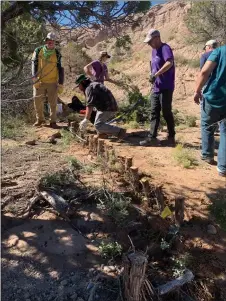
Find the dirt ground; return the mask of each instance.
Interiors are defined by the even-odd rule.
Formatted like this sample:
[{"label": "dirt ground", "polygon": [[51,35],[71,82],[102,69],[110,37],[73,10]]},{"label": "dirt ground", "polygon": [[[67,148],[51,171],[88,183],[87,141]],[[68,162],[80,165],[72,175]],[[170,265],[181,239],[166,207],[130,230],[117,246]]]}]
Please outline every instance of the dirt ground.
[{"label": "dirt ground", "polygon": [[[2,204],[7,203],[2,213],[2,300],[75,300],[79,301],[88,300],[90,292],[89,285],[99,270],[103,269],[103,265],[108,264],[100,255],[97,247],[103,237],[110,237],[120,242],[126,251],[129,246],[127,229],[121,229],[113,224],[94,204],[87,202],[79,205],[74,220],[77,226],[89,237],[89,241],[71,228],[68,224],[55,214],[41,209],[36,211],[31,219],[22,219],[18,217],[18,212],[25,207],[28,201],[34,194],[38,180],[47,173],[63,169],[67,164],[67,157],[72,156],[85,163],[90,162],[89,150],[76,141],[65,146],[62,139],[58,139],[56,144],[45,143],[47,138],[56,131],[46,127],[42,127],[26,135],[21,140],[2,140]],[[177,130],[177,140],[189,141],[188,146],[192,149],[199,163],[195,168],[187,169],[177,165],[172,156],[173,148],[160,146],[150,147],[140,147],[138,142],[144,134],[131,136],[122,143],[112,142],[118,155],[133,156],[133,164],[139,168],[139,172],[149,177],[152,183],[158,185],[163,184],[163,190],[165,197],[170,204],[177,195],[185,197],[185,223],[181,230],[181,253],[188,253],[192,258],[192,262],[189,267],[195,275],[196,285],[207,286],[206,295],[201,300],[225,300],[226,268],[225,252],[226,248],[226,234],[216,222],[215,217],[210,215],[209,208],[210,204],[224,197],[226,193],[226,180],[218,177],[216,166],[210,166],[199,161],[200,143],[199,127]],[[94,300],[116,300],[118,295],[118,287],[116,273],[108,274],[108,280],[99,288]],[[153,263],[165,258],[162,254],[161,250],[153,248],[143,231],[130,234],[136,247],[144,249],[148,246],[150,259]],[[92,184],[98,181],[98,173],[94,175],[86,175],[83,180]],[[209,224],[214,225],[217,231],[215,235],[208,233],[207,228]],[[36,139],[36,145],[26,145],[25,141]],[[160,140],[165,137],[166,133],[160,133]],[[168,259],[162,265],[170,266]]]}]

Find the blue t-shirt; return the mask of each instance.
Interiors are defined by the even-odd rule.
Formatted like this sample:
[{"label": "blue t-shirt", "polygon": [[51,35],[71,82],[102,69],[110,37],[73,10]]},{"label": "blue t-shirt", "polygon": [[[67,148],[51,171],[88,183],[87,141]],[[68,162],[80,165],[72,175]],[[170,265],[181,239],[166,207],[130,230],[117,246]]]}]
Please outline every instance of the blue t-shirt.
[{"label": "blue t-shirt", "polygon": [[212,52],[213,51],[208,51],[210,52],[206,52],[203,54],[202,55],[200,59],[200,70],[201,70],[208,58]]},{"label": "blue t-shirt", "polygon": [[172,50],[168,44],[164,43],[163,43],[159,49],[153,49],[152,52],[151,67],[151,71],[154,75],[158,70],[160,70],[165,63],[170,60],[173,61],[173,65],[169,70],[157,77],[154,84],[154,89],[153,87],[154,92],[160,92],[163,90],[174,90],[175,82],[175,69],[174,58]]},{"label": "blue t-shirt", "polygon": [[208,60],[209,61],[215,62],[217,65],[213,71],[203,92],[204,97],[207,102],[213,107],[218,108],[225,108],[226,106],[226,45],[224,45],[214,50],[209,57]]}]

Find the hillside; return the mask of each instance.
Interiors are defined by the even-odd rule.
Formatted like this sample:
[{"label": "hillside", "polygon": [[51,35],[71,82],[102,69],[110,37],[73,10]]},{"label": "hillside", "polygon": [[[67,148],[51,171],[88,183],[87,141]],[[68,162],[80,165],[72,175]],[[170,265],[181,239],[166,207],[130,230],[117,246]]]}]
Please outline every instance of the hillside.
[{"label": "hillside", "polygon": [[[86,48],[83,48],[92,59],[96,59],[100,50],[107,50],[112,56],[108,66],[111,71],[113,69],[121,72],[116,75],[110,74],[112,78],[119,79],[124,75],[129,76],[133,84],[138,86],[142,93],[146,95],[150,93],[150,86],[148,81],[149,71],[149,63],[151,51],[150,47],[143,43],[144,38],[150,28],[156,28],[160,30],[163,42],[168,43],[173,49],[175,57],[175,62],[177,67],[176,72],[176,87],[174,95],[174,106],[184,112],[189,113],[191,110],[193,114],[199,114],[199,107],[192,105],[192,98],[194,86],[194,80],[198,71],[199,61],[199,57],[202,50],[202,45],[196,45],[189,43],[190,34],[184,22],[184,18],[189,7],[189,4],[183,1],[174,1],[164,4],[160,4],[152,7],[143,17],[139,16],[133,17],[138,20],[135,28],[126,28],[122,29],[121,35],[129,35],[132,41],[131,50],[127,51],[121,51],[115,47],[115,43],[116,39],[109,37],[109,33],[105,31],[91,29],[80,37],[79,40],[82,45],[86,45]],[[119,101],[125,99],[125,91],[112,84],[106,83],[111,89]],[[70,82],[67,92],[70,96],[72,87]]]}]

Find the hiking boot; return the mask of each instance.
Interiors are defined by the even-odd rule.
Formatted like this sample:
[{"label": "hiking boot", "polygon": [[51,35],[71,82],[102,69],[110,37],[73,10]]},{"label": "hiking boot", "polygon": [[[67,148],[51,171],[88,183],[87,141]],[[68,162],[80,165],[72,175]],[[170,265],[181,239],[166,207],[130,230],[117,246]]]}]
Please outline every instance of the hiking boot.
[{"label": "hiking boot", "polygon": [[121,128],[119,132],[117,137],[119,140],[123,140],[125,138],[126,134],[126,129]]},{"label": "hiking boot", "polygon": [[226,177],[226,173],[222,172],[218,172],[218,175],[222,177]]},{"label": "hiking boot", "polygon": [[221,171],[217,166],[218,175],[222,177],[226,177],[226,172]]},{"label": "hiking boot", "polygon": [[35,127],[39,127],[43,125],[44,123],[45,125],[45,121],[37,121],[32,125]]},{"label": "hiking boot", "polygon": [[98,138],[103,139],[108,139],[108,135],[104,133],[100,133],[96,136],[98,136]]},{"label": "hiking boot", "polygon": [[140,146],[147,146],[156,145],[158,143],[158,139],[156,138],[148,138],[150,137],[146,138],[146,139],[139,142]]},{"label": "hiking boot", "polygon": [[161,145],[166,146],[175,146],[176,144],[175,137],[169,137],[165,140],[162,140],[161,143]]},{"label": "hiking boot", "polygon": [[209,157],[202,157],[201,155],[201,160],[206,162],[207,163],[211,165],[215,165],[215,163],[214,158],[209,158],[211,157],[207,158]]},{"label": "hiking boot", "polygon": [[55,122],[51,122],[53,123],[50,123],[50,127],[54,129],[58,129],[59,128],[57,124]]}]

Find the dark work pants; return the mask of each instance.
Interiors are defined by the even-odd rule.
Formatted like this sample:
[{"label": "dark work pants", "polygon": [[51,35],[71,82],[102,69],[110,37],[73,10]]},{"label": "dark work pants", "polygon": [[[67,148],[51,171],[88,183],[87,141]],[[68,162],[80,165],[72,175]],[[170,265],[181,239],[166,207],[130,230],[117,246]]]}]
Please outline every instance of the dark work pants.
[{"label": "dark work pants", "polygon": [[175,135],[175,130],[174,119],[172,111],[172,101],[173,91],[171,90],[163,90],[160,92],[151,94],[150,98],[151,106],[150,124],[151,123],[149,138],[155,138],[157,137],[157,133],[160,121],[160,115],[161,109],[164,118],[167,124],[168,133],[168,137],[174,137]]}]

